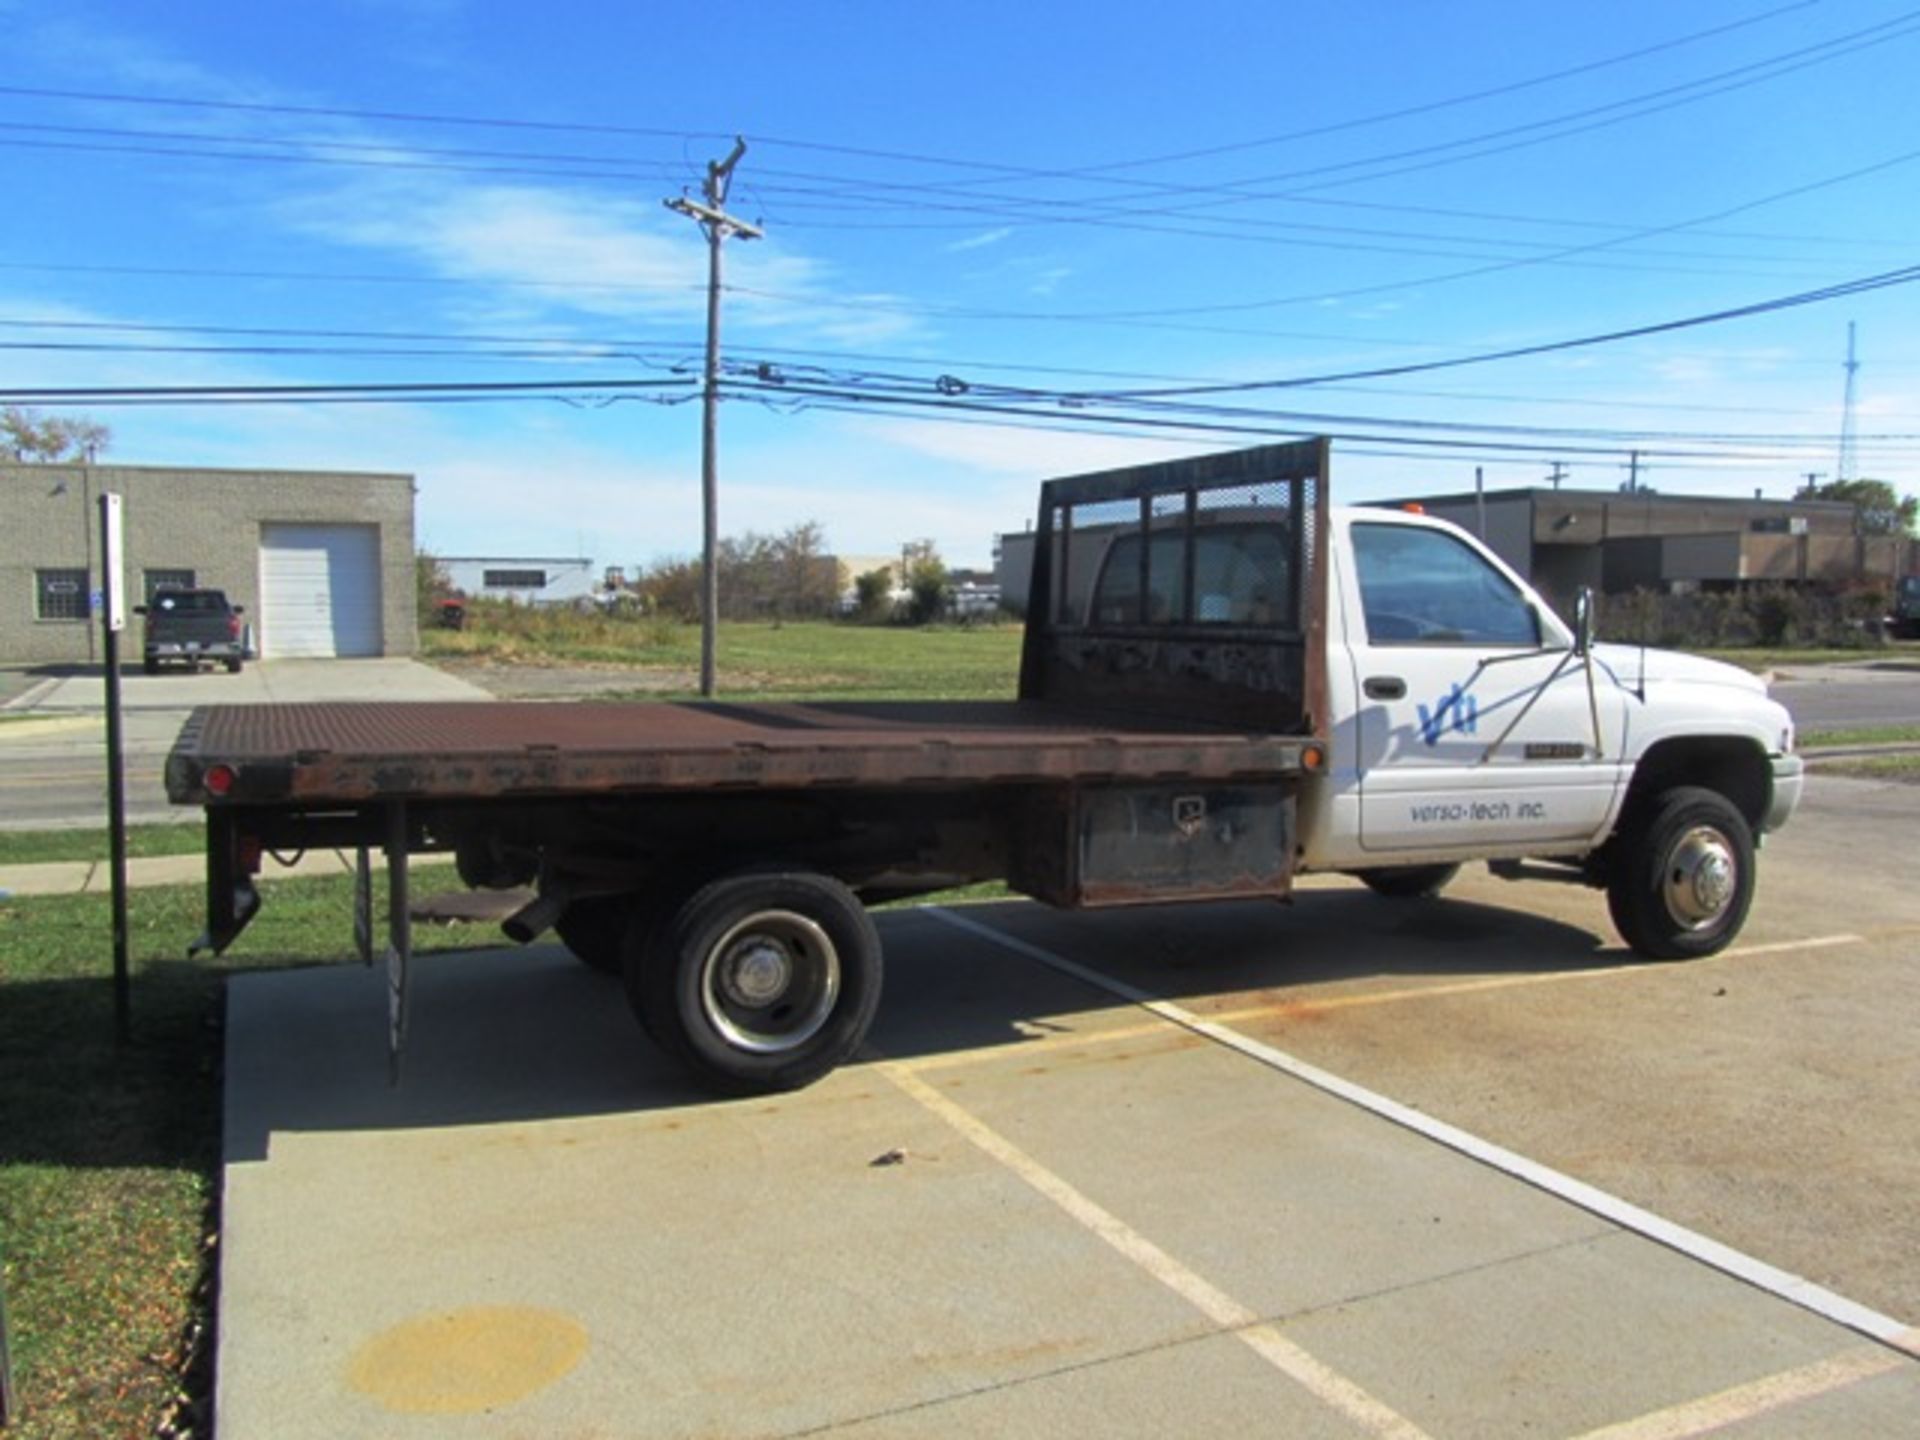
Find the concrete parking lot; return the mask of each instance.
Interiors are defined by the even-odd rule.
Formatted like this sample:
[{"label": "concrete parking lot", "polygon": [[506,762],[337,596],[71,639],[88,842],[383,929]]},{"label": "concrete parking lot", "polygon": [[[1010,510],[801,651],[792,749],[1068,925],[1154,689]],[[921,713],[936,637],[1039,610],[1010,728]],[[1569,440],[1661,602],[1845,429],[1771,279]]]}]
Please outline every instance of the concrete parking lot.
[{"label": "concrete parking lot", "polygon": [[1920,1218],[1920,1077],[1910,999],[1920,904],[1910,885],[1911,788],[1817,779],[1802,815],[1767,847],[1755,917],[1729,954],[1684,966],[1634,963],[1612,937],[1597,893],[1465,874],[1440,902],[1389,903],[1341,880],[1314,881],[1298,903],[1059,915],[1025,903],[884,915],[890,984],[868,1057],[797,1096],[719,1103],[692,1092],[634,1028],[618,989],[549,945],[421,960],[403,1085],[386,1088],[383,979],[356,967],[249,977],[231,995],[219,1393],[222,1440],[254,1436],[928,1435],[1855,1436],[1909,1434],[1920,1408]]}]

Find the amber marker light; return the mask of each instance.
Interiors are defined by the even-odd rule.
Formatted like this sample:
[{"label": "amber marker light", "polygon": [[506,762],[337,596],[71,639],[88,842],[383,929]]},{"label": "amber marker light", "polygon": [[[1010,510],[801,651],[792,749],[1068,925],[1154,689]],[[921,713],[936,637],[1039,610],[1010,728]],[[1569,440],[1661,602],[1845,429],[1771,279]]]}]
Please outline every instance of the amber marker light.
[{"label": "amber marker light", "polygon": [[1326,758],[1324,750],[1319,745],[1307,745],[1301,753],[1301,765],[1308,773],[1317,773],[1324,769]]}]

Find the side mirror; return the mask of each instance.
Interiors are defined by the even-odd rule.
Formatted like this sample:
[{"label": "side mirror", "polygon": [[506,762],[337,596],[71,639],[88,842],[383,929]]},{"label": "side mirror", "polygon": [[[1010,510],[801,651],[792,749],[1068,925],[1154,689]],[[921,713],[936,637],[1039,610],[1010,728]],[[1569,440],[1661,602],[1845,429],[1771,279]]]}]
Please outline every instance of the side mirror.
[{"label": "side mirror", "polygon": [[148,613],[148,606],[144,604],[133,606],[134,613],[143,616]]},{"label": "side mirror", "polygon": [[1574,608],[1575,654],[1587,655],[1592,648],[1594,636],[1593,592],[1591,587],[1582,586],[1577,593]]},{"label": "side mirror", "polygon": [[238,615],[247,613],[245,607],[240,605],[236,605],[231,607],[234,614]]}]

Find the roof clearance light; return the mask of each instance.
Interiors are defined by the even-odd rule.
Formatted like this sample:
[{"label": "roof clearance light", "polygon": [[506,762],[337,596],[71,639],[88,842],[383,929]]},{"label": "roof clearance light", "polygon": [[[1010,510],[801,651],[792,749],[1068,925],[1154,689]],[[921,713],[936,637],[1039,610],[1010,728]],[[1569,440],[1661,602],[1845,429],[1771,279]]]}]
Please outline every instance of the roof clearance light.
[{"label": "roof clearance light", "polygon": [[1425,506],[1419,502],[1404,502],[1401,507],[1405,513],[1423,516],[1426,512]]},{"label": "roof clearance light", "polygon": [[208,793],[216,797],[224,798],[233,790],[237,777],[236,773],[231,766],[224,764],[215,764],[205,771],[202,778],[203,784]]}]

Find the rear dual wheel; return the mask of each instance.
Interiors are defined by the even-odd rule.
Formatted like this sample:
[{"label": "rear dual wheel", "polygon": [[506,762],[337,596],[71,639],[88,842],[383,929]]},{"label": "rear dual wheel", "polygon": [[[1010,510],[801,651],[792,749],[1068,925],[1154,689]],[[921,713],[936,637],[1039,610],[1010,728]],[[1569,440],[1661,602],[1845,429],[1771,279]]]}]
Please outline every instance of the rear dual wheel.
[{"label": "rear dual wheel", "polygon": [[712,1088],[735,1094],[791,1090],[810,1084],[853,1055],[864,1039],[879,1003],[882,970],[881,947],[871,919],[853,892],[832,877],[805,871],[745,872],[713,881],[694,892],[665,925],[629,929],[625,978],[631,1004],[653,1038]]}]

